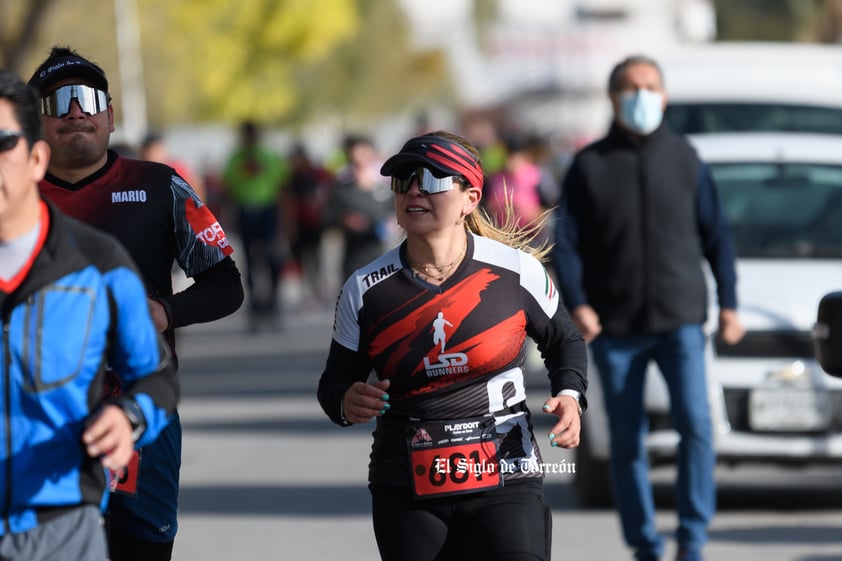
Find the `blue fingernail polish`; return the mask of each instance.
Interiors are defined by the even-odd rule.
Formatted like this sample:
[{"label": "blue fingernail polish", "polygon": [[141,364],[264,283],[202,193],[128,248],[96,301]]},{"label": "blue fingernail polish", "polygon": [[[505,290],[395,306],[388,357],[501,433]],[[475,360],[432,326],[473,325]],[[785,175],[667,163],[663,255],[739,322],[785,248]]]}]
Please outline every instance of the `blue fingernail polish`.
[{"label": "blue fingernail polish", "polygon": [[543,407],[544,410],[549,410],[550,408],[550,406],[545,404]]},{"label": "blue fingernail polish", "polygon": [[385,403],[384,406],[384,410],[386,410],[390,409],[390,405],[389,403]]},{"label": "blue fingernail polish", "polygon": [[549,440],[553,440],[555,438],[555,434],[553,433],[552,432],[549,436]]},{"label": "blue fingernail polish", "polygon": [[556,447],[559,445],[554,441],[551,442],[551,447]]},{"label": "blue fingernail polish", "polygon": [[381,409],[378,413],[380,415],[384,415],[385,413],[385,409]]},{"label": "blue fingernail polish", "polygon": [[383,400],[387,400],[389,399],[389,395],[388,393],[384,393],[381,398]]}]

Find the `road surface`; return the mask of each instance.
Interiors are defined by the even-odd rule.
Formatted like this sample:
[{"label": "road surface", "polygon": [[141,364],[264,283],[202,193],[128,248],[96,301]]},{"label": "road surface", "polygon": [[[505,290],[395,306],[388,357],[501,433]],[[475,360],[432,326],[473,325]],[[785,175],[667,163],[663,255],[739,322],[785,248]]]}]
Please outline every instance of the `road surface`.
[{"label": "road surface", "polygon": [[[174,553],[174,561],[238,561],[248,559],[271,559],[369,561],[378,559],[369,517],[369,495],[365,486],[371,425],[341,428],[329,423],[316,402],[315,389],[330,340],[330,313],[322,311],[289,313],[276,331],[250,333],[242,312],[218,322],[181,329],[178,342],[183,394],[181,412],[184,429],[180,525]],[[712,526],[705,558],[717,561],[842,561],[842,467],[793,470],[765,467],[720,468],[720,510]],[[631,560],[631,555],[622,542],[616,516],[612,510],[579,510],[575,502],[569,473],[547,476],[547,495],[554,512],[554,560]],[[675,521],[669,494],[670,468],[657,468],[658,529],[668,538],[667,559],[671,559],[676,546],[672,538]],[[536,374],[529,381],[530,404],[537,417],[537,431],[549,428],[540,411],[546,381]],[[569,466],[571,454],[546,447],[545,461]]]}]

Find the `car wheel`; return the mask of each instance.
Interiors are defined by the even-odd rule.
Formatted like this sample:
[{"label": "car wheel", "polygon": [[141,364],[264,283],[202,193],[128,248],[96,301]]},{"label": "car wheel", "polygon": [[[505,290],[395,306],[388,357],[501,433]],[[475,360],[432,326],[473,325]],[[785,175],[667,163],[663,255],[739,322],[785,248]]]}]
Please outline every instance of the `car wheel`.
[{"label": "car wheel", "polygon": [[583,424],[580,437],[580,443],[576,451],[576,468],[574,484],[577,499],[580,507],[585,508],[607,508],[613,506],[613,499],[608,460],[594,457],[590,447],[587,428]]}]

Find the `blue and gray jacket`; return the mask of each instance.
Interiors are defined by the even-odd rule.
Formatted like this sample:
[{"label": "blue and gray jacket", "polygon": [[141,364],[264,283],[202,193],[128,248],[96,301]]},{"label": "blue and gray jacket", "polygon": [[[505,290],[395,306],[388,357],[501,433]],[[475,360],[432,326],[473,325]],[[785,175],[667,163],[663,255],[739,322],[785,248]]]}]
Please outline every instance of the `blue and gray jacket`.
[{"label": "blue and gray jacket", "polygon": [[129,255],[113,238],[81,223],[70,220],[48,205],[49,231],[23,281],[8,293],[0,289],[2,332],[0,352],[0,535],[28,531],[52,516],[84,504],[103,505],[108,479],[99,458],[88,457],[80,437],[87,423],[103,403],[102,390],[106,366],[116,372],[124,386],[125,394],[138,404],[145,418],[146,428],[135,446],[149,444],[168,423],[178,401],[178,384],[168,350],[151,322],[144,286]]}]

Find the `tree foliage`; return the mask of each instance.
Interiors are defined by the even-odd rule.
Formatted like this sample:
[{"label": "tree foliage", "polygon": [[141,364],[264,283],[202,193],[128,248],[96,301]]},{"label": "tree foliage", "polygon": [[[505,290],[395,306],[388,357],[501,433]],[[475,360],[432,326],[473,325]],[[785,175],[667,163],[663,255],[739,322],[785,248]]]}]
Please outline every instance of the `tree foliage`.
[{"label": "tree foliage", "polygon": [[[150,83],[168,85],[162,90],[149,92],[151,120],[180,121],[234,121],[249,117],[270,123],[294,124],[323,111],[364,112],[397,106],[419,91],[411,88],[432,74],[439,80],[443,75],[443,62],[434,56],[410,54],[406,41],[402,16],[393,1],[373,0],[231,0],[142,0],[147,74]],[[152,66],[155,60],[169,61],[164,65]],[[160,29],[170,30],[162,37]]]},{"label": "tree foliage", "polygon": [[[286,114],[295,106],[296,98],[291,76],[296,66],[311,64],[328,56],[338,43],[353,34],[359,25],[357,9],[353,0],[239,0],[235,3],[228,0],[142,0],[143,13],[155,19],[145,23],[143,31],[148,73],[152,82],[170,84],[167,88],[171,94],[157,100],[165,117],[175,118],[177,114],[200,119],[236,120],[249,117],[265,121],[273,121]],[[155,69],[156,59],[171,62]],[[168,30],[164,36],[158,30]]]},{"label": "tree foliage", "polygon": [[716,10],[719,40],[742,41],[779,41],[788,42],[814,38],[814,30],[819,24],[819,12],[822,4],[831,4],[836,0],[742,0],[738,3],[731,0],[714,0]]},{"label": "tree foliage", "polygon": [[[134,0],[139,14],[148,117],[152,124],[163,125],[179,122],[234,122],[247,117],[275,124],[292,124],[328,112],[362,116],[405,107],[413,98],[433,99],[449,92],[445,60],[439,52],[415,52],[409,44],[407,26],[396,0],[147,0]],[[0,41],[5,65],[26,78],[54,44],[69,45],[104,67],[110,76],[112,94],[119,101],[121,92],[113,0],[0,0]]]},{"label": "tree foliage", "polygon": [[361,27],[353,36],[342,42],[332,55],[315,64],[299,66],[294,74],[294,80],[301,92],[297,114],[304,118],[333,114],[347,121],[395,111],[421,109],[421,104],[439,100],[450,99],[451,91],[446,62],[442,52],[414,50],[409,43],[409,28],[395,3],[378,0],[364,0],[359,2]]},{"label": "tree foliage", "polygon": [[[386,112],[424,109],[425,103],[451,101],[453,88],[444,54],[436,49],[423,51],[412,46],[408,26],[396,0],[135,0],[140,17],[147,109],[150,122],[158,126],[182,122],[230,122],[253,117],[269,124],[293,125],[325,114],[347,119],[363,119]],[[108,70],[113,97],[119,100],[121,86],[113,0],[0,0],[0,61],[26,79],[54,44],[70,45]],[[812,40],[839,42],[842,38],[842,0],[715,0],[721,40]],[[495,17],[495,0],[474,0],[474,15],[480,30]],[[133,110],[116,106],[117,112]]]},{"label": "tree foliage", "polygon": [[[100,0],[0,0],[0,47],[3,67],[15,71],[26,80],[36,67],[47,55],[51,46],[55,44],[68,45],[85,53],[108,69],[116,68],[116,37],[114,27],[113,2]],[[115,83],[118,77],[114,76]]]},{"label": "tree foliage", "polygon": [[27,74],[23,67],[25,54],[34,47],[37,29],[48,13],[55,0],[32,0],[27,3],[13,2],[5,0],[0,0],[0,67],[14,71],[21,75]]}]

